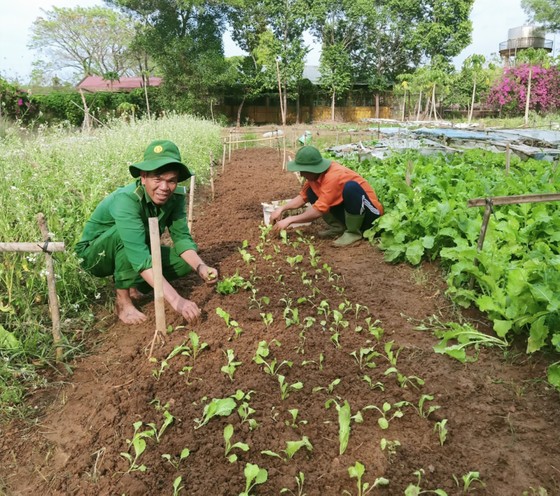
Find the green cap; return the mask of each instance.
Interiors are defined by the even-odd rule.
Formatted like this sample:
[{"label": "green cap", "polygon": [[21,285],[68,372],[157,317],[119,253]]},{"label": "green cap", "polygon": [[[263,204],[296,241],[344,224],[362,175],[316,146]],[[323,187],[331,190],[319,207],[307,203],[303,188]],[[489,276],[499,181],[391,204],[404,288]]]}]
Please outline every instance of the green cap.
[{"label": "green cap", "polygon": [[310,145],[306,145],[299,149],[295,156],[295,160],[287,163],[287,170],[293,172],[308,172],[320,174],[321,173],[328,169],[332,162],[331,160],[322,158],[321,154],[318,149]]},{"label": "green cap", "polygon": [[155,140],[146,149],[144,153],[144,161],[129,166],[129,171],[133,177],[140,177],[140,171],[153,172],[162,167],[172,164],[176,165],[179,173],[178,181],[180,182],[185,180],[192,176],[187,167],[182,163],[180,153],[177,147],[173,142],[166,140]]}]

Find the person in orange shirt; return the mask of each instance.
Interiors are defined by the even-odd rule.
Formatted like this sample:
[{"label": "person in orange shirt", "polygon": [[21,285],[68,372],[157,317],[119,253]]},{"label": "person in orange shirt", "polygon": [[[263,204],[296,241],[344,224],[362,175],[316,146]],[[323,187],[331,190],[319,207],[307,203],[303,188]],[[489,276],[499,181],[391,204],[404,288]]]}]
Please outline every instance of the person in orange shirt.
[{"label": "person in orange shirt", "polygon": [[[300,173],[306,180],[298,196],[290,200],[272,212],[270,219],[274,231],[278,232],[288,227],[293,223],[309,222],[322,217],[331,228],[319,233],[319,237],[325,238],[339,236],[332,244],[341,247],[350,245],[362,239],[362,233],[371,227],[376,219],[383,215],[383,207],[373,189],[364,178],[355,172],[334,161],[323,158],[318,148],[308,145],[300,148],[293,161],[288,162],[287,167],[288,171]],[[284,212],[302,207],[308,202],[312,205],[302,213],[282,218]]]}]

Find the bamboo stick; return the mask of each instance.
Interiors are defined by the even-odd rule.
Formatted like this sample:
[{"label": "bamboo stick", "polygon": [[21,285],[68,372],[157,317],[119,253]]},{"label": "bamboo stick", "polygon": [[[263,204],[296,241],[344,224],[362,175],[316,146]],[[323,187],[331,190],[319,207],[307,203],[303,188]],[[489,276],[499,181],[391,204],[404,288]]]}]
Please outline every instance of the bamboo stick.
[{"label": "bamboo stick", "polygon": [[194,201],[195,179],[195,175],[191,176],[190,185],[189,197],[188,218],[188,224],[189,230],[192,234],[192,225],[193,219],[192,221],[194,202]]},{"label": "bamboo stick", "polygon": [[506,157],[506,175],[509,175],[511,158],[511,150],[509,142],[506,146],[506,153],[505,151]]},{"label": "bamboo stick", "polygon": [[160,237],[158,221],[157,217],[149,217],[149,229],[152,260],[152,267],[154,282],[154,301],[156,320],[156,329],[150,347],[149,358],[151,358],[155,342],[158,338],[163,339],[159,334],[164,335],[166,330],[165,305],[163,294],[163,279],[161,253]]},{"label": "bamboo stick", "polygon": [[[490,216],[493,210],[493,203],[491,199],[486,202],[486,206],[481,227],[481,228],[477,245],[477,251],[479,254],[482,250],[488,226],[489,222]],[[469,283],[469,289],[472,289],[474,286],[474,276],[471,276]],[[475,267],[478,267],[479,263],[478,258],[475,258],[473,262]]]},{"label": "bamboo stick", "polygon": [[222,172],[226,171],[225,170],[225,164],[226,152],[227,144],[226,146],[227,140],[227,138],[224,138],[223,145],[222,165]]},{"label": "bamboo stick", "polygon": [[[523,195],[501,196],[492,197],[491,200],[494,205],[502,205],[524,203],[555,201],[560,201],[560,193],[552,193],[548,194],[531,194]],[[469,207],[475,207],[486,206],[488,199],[486,198],[478,198],[474,199],[468,200],[467,205]]]},{"label": "bamboo stick", "polygon": [[214,164],[213,155],[211,151],[210,153],[210,181],[212,197],[213,201],[215,196],[214,177]]},{"label": "bamboo stick", "polygon": [[56,252],[60,252],[65,250],[65,246],[64,242],[54,242],[46,241],[42,243],[24,242],[16,242],[0,243],[0,252],[43,252],[49,253]]},{"label": "bamboo stick", "polygon": [[[51,253],[45,252],[47,276],[48,291],[49,307],[51,315],[53,341],[56,348],[56,360],[58,361],[62,360],[63,350],[61,346],[62,337],[60,331],[60,316],[56,289],[54,269],[54,265]],[[44,214],[40,213],[37,216],[37,221],[42,235],[45,242],[49,242],[50,238]]]}]

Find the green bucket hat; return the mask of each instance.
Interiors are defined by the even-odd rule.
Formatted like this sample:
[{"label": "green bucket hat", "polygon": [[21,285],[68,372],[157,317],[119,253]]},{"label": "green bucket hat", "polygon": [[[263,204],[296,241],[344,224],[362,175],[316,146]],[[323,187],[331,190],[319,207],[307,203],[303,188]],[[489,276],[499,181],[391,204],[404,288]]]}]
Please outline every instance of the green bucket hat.
[{"label": "green bucket hat", "polygon": [[332,162],[331,160],[322,158],[321,154],[317,148],[307,145],[300,148],[296,154],[294,161],[289,161],[287,165],[287,170],[291,172],[308,172],[320,174],[321,173],[328,169]]},{"label": "green bucket hat", "polygon": [[133,177],[140,177],[140,171],[153,172],[164,166],[172,164],[176,165],[179,173],[178,182],[186,180],[193,175],[186,166],[182,163],[180,153],[177,147],[173,142],[166,140],[155,140],[146,149],[144,153],[144,161],[129,166],[129,171]]}]

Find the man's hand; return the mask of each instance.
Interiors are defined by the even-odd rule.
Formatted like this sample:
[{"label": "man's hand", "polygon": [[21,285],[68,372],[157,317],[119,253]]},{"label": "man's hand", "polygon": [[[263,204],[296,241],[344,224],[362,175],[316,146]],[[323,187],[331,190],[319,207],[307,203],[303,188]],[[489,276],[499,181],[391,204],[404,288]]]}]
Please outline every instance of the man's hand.
[{"label": "man's hand", "polygon": [[273,232],[278,233],[279,233],[283,230],[287,229],[290,226],[291,222],[290,217],[287,218],[279,221],[274,224],[273,228]]},{"label": "man's hand", "polygon": [[273,211],[270,215],[269,220],[270,224],[274,225],[275,224],[281,219],[283,213],[283,209],[281,208],[277,208],[277,209]]},{"label": "man's hand", "polygon": [[193,302],[184,298],[179,297],[173,307],[175,311],[176,311],[183,316],[183,318],[193,325],[198,323],[201,315],[201,312],[198,306]]},{"label": "man's hand", "polygon": [[216,268],[206,266],[204,263],[199,266],[198,272],[199,276],[208,284],[215,284],[218,279],[218,272]]}]

